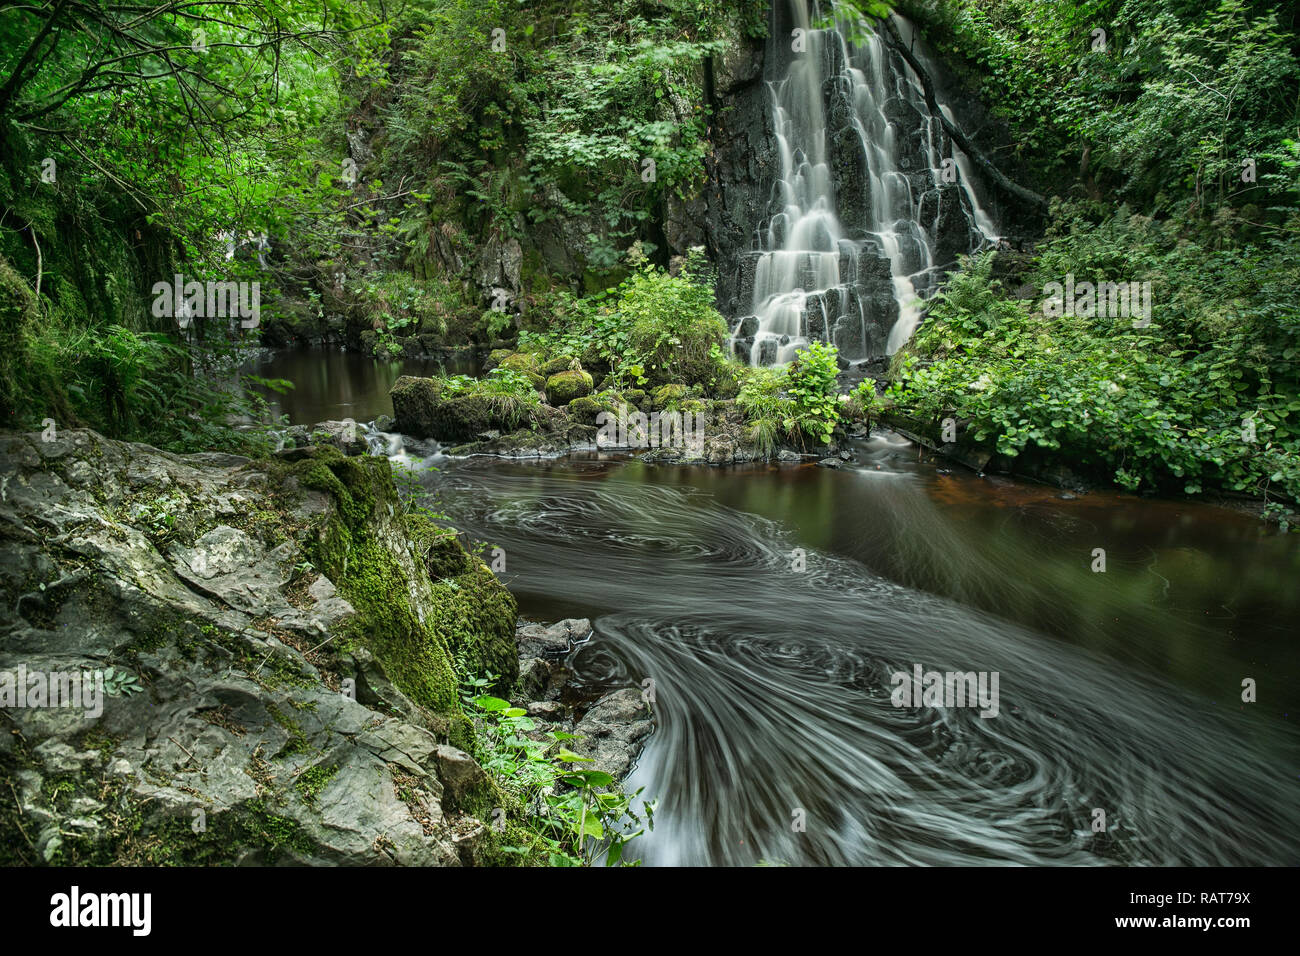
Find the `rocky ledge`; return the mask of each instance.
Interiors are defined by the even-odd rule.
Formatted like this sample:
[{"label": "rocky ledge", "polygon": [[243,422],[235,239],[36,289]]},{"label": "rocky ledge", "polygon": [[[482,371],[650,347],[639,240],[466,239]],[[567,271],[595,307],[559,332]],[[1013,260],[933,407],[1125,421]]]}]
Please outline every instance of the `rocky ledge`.
[{"label": "rocky ledge", "polygon": [[772,461],[792,462],[811,461],[839,451],[838,445],[822,446],[815,455],[787,447],[760,449],[749,437],[745,415],[734,398],[705,398],[700,387],[668,383],[653,390],[618,388],[606,380],[598,388],[578,360],[557,360],[532,371],[537,366],[509,363],[514,359],[534,360],[530,355],[493,353],[502,367],[530,377],[536,390],[534,400],[480,390],[451,389],[443,379],[402,375],[390,391],[395,416],[377,419],[375,427],[417,440],[436,439],[449,455],[489,455],[508,458],[553,458],[573,452],[594,450],[630,454],[654,462],[719,465]]},{"label": "rocky ledge", "polygon": [[[584,622],[518,626],[514,598],[452,532],[407,509],[395,493],[387,459],[347,455],[326,443],[256,462],[224,454],[175,455],[76,429],[44,442],[39,435],[0,434],[0,778],[0,862],[12,864],[472,864],[504,861],[488,824],[501,793],[472,757],[475,730],[461,712],[453,661],[470,672],[502,675],[494,691],[522,701],[543,721],[590,735],[578,742],[612,772],[627,768],[651,724],[635,690],[610,694],[585,711],[557,702],[565,681],[555,628],[576,637]],[[56,707],[47,692],[63,675],[103,675],[103,696]]]}]

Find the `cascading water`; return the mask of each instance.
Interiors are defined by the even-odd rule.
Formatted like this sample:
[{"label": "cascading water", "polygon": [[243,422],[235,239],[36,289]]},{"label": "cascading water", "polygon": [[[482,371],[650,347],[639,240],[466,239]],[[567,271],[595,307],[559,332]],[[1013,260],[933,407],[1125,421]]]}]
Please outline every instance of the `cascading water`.
[{"label": "cascading water", "polygon": [[[752,285],[752,314],[738,320],[732,338],[734,352],[756,365],[790,362],[798,348],[813,339],[834,344],[846,359],[867,359],[893,353],[906,342],[920,319],[920,300],[935,289],[938,269],[951,263],[957,251],[966,252],[995,238],[995,224],[979,203],[967,160],[945,134],[940,120],[928,110],[921,80],[879,33],[839,6],[831,6],[829,23],[816,0],[790,0],[793,28],[785,76],[767,83],[781,167],[765,223],[759,227]],[[899,33],[910,34],[910,24],[895,16]]]}]

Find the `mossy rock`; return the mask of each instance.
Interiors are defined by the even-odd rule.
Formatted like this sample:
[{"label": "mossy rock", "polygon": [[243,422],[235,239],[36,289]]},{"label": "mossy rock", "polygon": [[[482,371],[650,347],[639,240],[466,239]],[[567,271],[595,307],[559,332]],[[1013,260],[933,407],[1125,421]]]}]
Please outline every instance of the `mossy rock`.
[{"label": "mossy rock", "polygon": [[562,407],[570,403],[573,399],[591,394],[594,387],[592,376],[587,372],[580,370],[571,370],[554,374],[547,379],[545,389],[548,401],[556,407]]},{"label": "mossy rock", "polygon": [[[325,493],[334,500],[336,511],[313,529],[306,544],[312,564],[326,574],[358,613],[348,627],[349,636],[368,647],[393,683],[412,700],[438,717],[444,731],[452,740],[468,742],[473,732],[461,712],[449,634],[432,627],[428,607],[422,621],[409,598],[425,582],[433,593],[436,612],[479,623],[485,618],[450,609],[441,611],[442,594],[432,582],[412,581],[410,574],[427,575],[426,567],[413,552],[405,565],[395,549],[428,530],[391,517],[399,504],[389,461],[379,456],[348,457],[329,445],[310,448],[307,457],[286,467],[299,486]],[[479,634],[462,630],[454,632],[466,646],[474,645]],[[479,594],[481,589],[474,586],[458,597],[458,604]]]},{"label": "mossy rock", "polygon": [[653,410],[663,410],[671,404],[679,403],[687,397],[688,393],[687,386],[677,383],[662,385],[655,391],[652,403]]},{"label": "mossy rock", "polygon": [[572,370],[581,370],[582,366],[578,359],[567,355],[563,355],[552,358],[541,365],[540,370],[541,375],[547,378],[562,372]]},{"label": "mossy rock", "polygon": [[731,363],[725,363],[719,368],[710,392],[715,398],[727,400],[736,398],[741,386],[741,382],[738,367]]},{"label": "mossy rock", "polygon": [[436,379],[411,376],[400,376],[389,392],[394,410],[395,427],[398,431],[416,437],[425,438],[434,437],[434,422],[433,411],[441,401],[442,383]]},{"label": "mossy rock", "polygon": [[435,525],[425,517],[412,514],[406,518],[413,551],[422,563],[433,584],[437,606],[432,617],[424,622],[444,639],[453,654],[470,674],[477,676],[491,673],[499,676],[496,688],[503,691],[514,683],[518,675],[518,651],[514,636],[518,608],[514,597],[483,562],[463,548],[455,532]]},{"label": "mossy rock", "polygon": [[588,425],[595,425],[597,417],[601,412],[616,414],[619,402],[618,397],[612,393],[602,393],[596,396],[581,396],[574,399],[567,405],[567,410],[573,421]]},{"label": "mossy rock", "polygon": [[631,389],[623,392],[622,397],[628,405],[634,407],[639,410],[645,412],[650,410],[651,398],[643,389]]},{"label": "mossy rock", "polygon": [[[397,430],[414,437],[431,438],[450,443],[471,442],[485,431],[508,431],[518,428],[531,417],[526,404],[507,396],[469,393],[445,397],[440,380],[403,376],[398,379],[390,393],[393,403]],[[536,387],[541,385],[541,378],[532,373],[530,379]]]},{"label": "mossy rock", "polygon": [[600,345],[592,340],[583,350],[579,357],[582,367],[599,379],[612,374],[612,367],[607,357],[602,353]]},{"label": "mossy rock", "polygon": [[534,353],[522,352],[513,352],[500,359],[498,363],[499,367],[525,372],[540,373],[540,365],[538,356]]},{"label": "mossy rock", "polygon": [[[389,461],[380,457],[344,457],[335,447],[310,448],[307,458],[288,465],[272,464],[303,487],[323,492],[333,498],[337,508],[310,534],[309,555],[313,564],[328,576],[358,612],[349,630],[351,637],[368,648],[398,690],[439,718],[446,735],[462,748],[470,745],[471,733],[460,708],[454,661],[474,675],[496,674],[500,691],[512,685],[518,676],[518,653],[514,638],[517,602],[484,562],[464,549],[455,531],[440,527],[419,513],[393,516],[398,502]],[[425,594],[417,613],[416,595]],[[400,553],[409,547],[409,561]]]},{"label": "mossy rock", "polygon": [[484,364],[483,368],[484,372],[490,371],[499,366],[502,361],[507,357],[516,353],[509,349],[497,349],[490,352]]},{"label": "mossy rock", "polygon": [[19,371],[22,367],[22,328],[39,319],[39,310],[35,295],[24,280],[4,257],[0,256],[0,369],[5,374],[0,374],[0,408],[12,410],[19,391],[18,382],[21,377]]},{"label": "mossy rock", "polygon": [[711,414],[713,403],[709,401],[697,398],[688,398],[677,404],[676,409],[684,415],[689,414],[693,415],[698,414],[707,415]]},{"label": "mossy rock", "polygon": [[475,439],[484,432],[509,430],[519,425],[509,407],[510,401],[500,396],[473,394],[466,394],[447,399],[437,404],[432,411],[433,429],[432,437],[445,442],[465,442]]}]

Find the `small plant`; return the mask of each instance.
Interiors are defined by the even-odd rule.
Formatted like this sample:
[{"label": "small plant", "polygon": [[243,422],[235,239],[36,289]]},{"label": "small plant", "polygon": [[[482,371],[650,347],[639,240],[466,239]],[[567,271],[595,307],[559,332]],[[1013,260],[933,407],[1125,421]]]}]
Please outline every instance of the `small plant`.
[{"label": "small plant", "polygon": [[836,348],[820,342],[815,342],[798,351],[795,358],[787,368],[787,391],[794,403],[784,422],[787,432],[818,444],[827,444],[840,420],[840,399],[836,381],[838,373]]},{"label": "small plant", "polygon": [[878,394],[874,380],[870,379],[865,379],[856,386],[849,394],[849,410],[853,416],[868,424],[878,419],[885,406],[884,398]]},{"label": "small plant", "polygon": [[135,693],[143,691],[143,687],[135,675],[110,666],[103,673],[105,691],[109,696],[118,697],[128,697]]},{"label": "small plant", "polygon": [[[626,795],[607,772],[577,767],[592,760],[566,749],[565,743],[579,738],[563,731],[548,731],[536,738],[536,725],[523,709],[514,707],[507,701],[483,692],[496,681],[492,675],[466,680],[461,698],[477,729],[481,763],[510,795],[515,796],[535,825],[552,866],[590,865],[602,852],[607,865],[637,865],[624,858],[628,843],[653,825],[653,803],[646,802],[639,810],[632,805],[642,791]],[[528,848],[514,847],[507,852],[526,853]]]}]

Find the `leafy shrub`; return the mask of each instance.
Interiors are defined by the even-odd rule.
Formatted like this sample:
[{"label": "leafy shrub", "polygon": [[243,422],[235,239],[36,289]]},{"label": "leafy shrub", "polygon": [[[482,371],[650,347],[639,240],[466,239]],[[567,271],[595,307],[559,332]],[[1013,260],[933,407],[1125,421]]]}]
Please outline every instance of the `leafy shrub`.
[{"label": "leafy shrub", "polygon": [[1092,229],[1083,219],[1070,218],[1042,252],[1034,277],[1039,286],[1073,272],[1077,278],[1150,279],[1154,282],[1151,326],[1137,329],[1129,318],[1044,316],[1037,303],[1009,301],[1004,291],[989,283],[986,260],[951,279],[946,291],[934,299],[913,347],[897,356],[888,398],[922,417],[951,414],[970,420],[975,439],[990,441],[1003,454],[1015,456],[1033,447],[1061,453],[1082,464],[1106,469],[1123,488],[1169,488],[1195,494],[1207,486],[1297,499],[1300,489],[1300,240],[1295,237],[1218,251],[1185,239],[1186,224],[1158,223],[1138,217],[1105,220]]},{"label": "leafy shrub", "polygon": [[869,378],[859,383],[849,394],[844,413],[849,417],[870,424],[878,419],[887,406],[883,397],[878,394],[875,381]]},{"label": "leafy shrub", "polygon": [[702,255],[689,257],[686,267],[676,277],[653,265],[645,265],[618,286],[581,299],[568,295],[560,296],[555,320],[546,332],[522,331],[520,346],[557,356],[576,354],[587,368],[607,368],[621,383],[655,387],[671,383],[701,384],[707,388],[721,385],[728,377],[722,346],[727,334],[727,323],[713,306],[712,278],[708,273]]},{"label": "leafy shrub", "polygon": [[[644,381],[637,384],[659,385],[674,382],[715,385],[723,360],[722,346],[728,331],[726,321],[713,306],[712,284],[690,270],[690,265],[677,277],[650,267],[633,276],[623,290],[618,303],[618,311],[630,325],[629,344],[635,364],[644,369]],[[696,260],[694,264],[698,270],[701,261]]]},{"label": "leafy shrub", "polygon": [[794,360],[788,366],[743,368],[740,373],[742,383],[736,401],[745,414],[748,427],[747,437],[764,454],[771,454],[782,437],[803,446],[827,444],[841,419],[841,400],[837,385],[837,349],[822,343],[813,343],[797,352]]},{"label": "leafy shrub", "polygon": [[798,435],[800,439],[823,445],[829,443],[833,432],[840,421],[840,397],[836,381],[838,373],[835,348],[820,342],[814,342],[797,352],[795,358],[786,368],[786,388],[794,405],[784,423],[788,433]]}]

